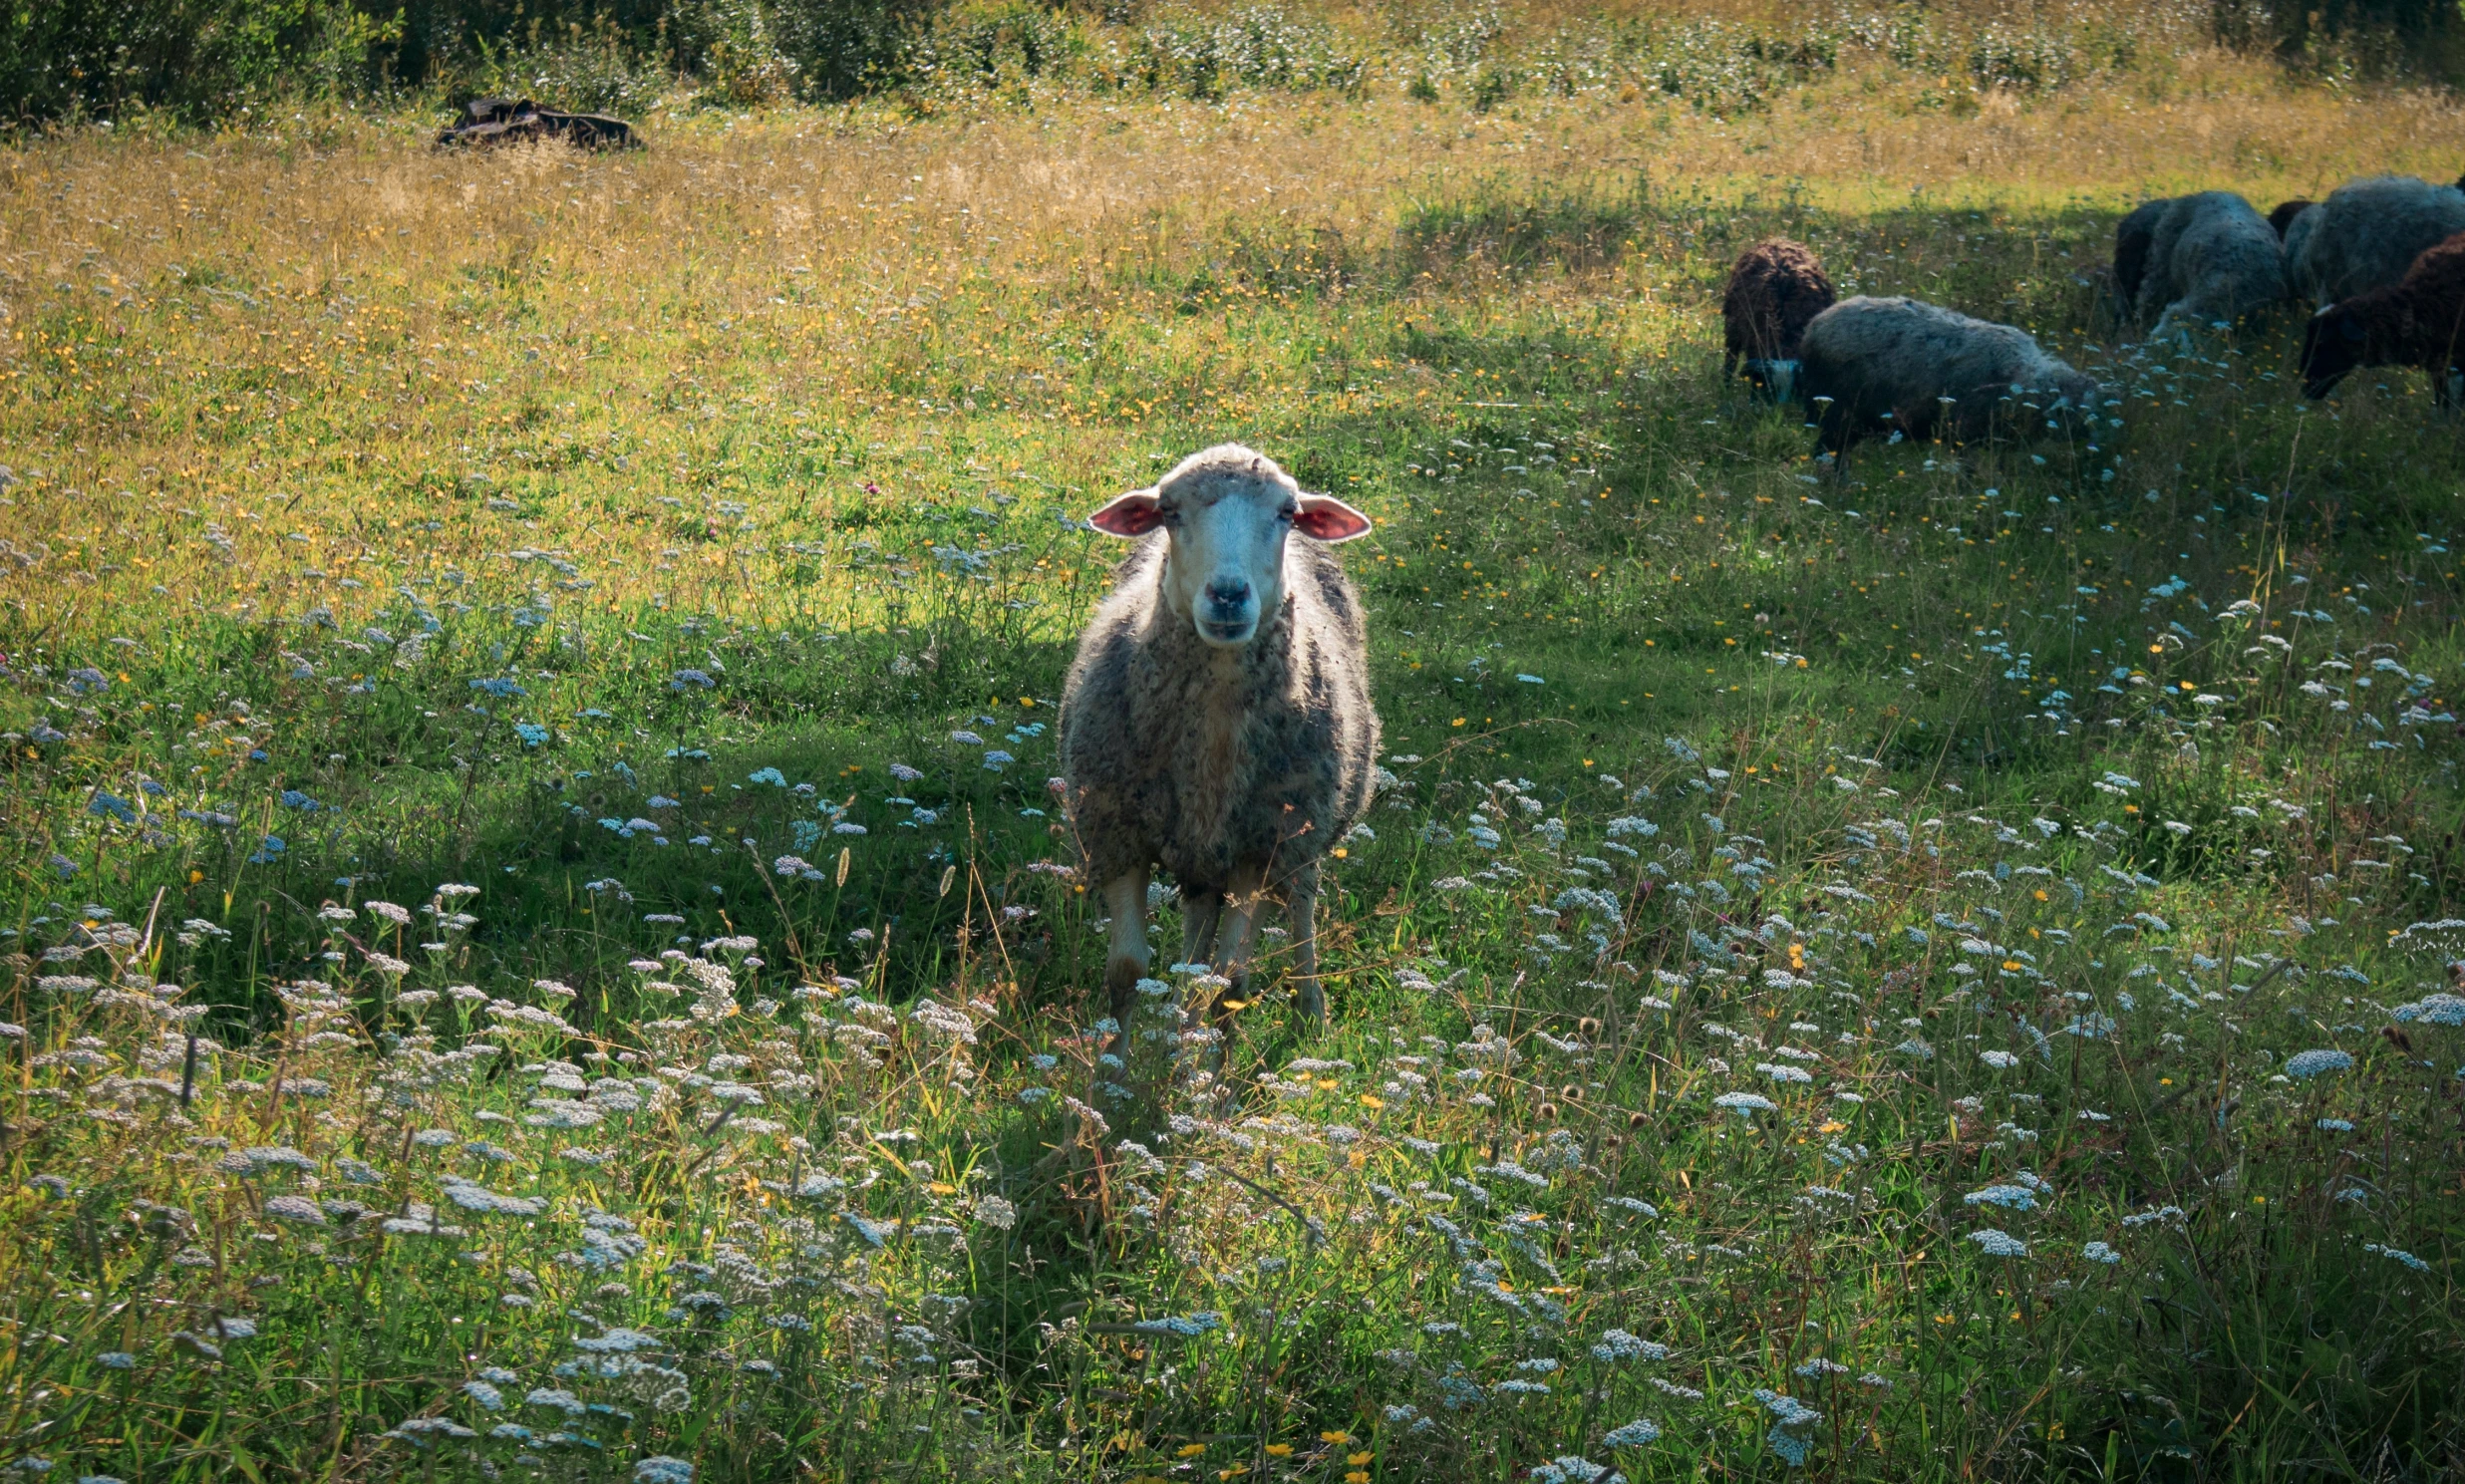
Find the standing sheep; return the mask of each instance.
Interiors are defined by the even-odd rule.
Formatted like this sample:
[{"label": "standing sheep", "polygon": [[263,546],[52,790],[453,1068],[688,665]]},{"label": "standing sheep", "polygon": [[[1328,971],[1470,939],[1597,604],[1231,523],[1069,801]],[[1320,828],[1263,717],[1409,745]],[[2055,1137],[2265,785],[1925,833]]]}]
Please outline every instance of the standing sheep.
[{"label": "standing sheep", "polygon": [[2457,234],[2420,254],[2400,282],[2351,296],[2317,313],[2307,326],[2300,361],[2307,397],[2322,399],[2346,373],[2365,366],[2418,366],[2431,376],[2436,400],[2443,406],[2451,402],[2451,372],[2465,365],[2465,233]]},{"label": "standing sheep", "polygon": [[1725,333],[1724,375],[1734,377],[1742,367],[1759,395],[1779,404],[1791,401],[1798,366],[1799,346],[1806,324],[1837,300],[1836,290],[1813,252],[1802,244],[1780,237],[1757,243],[1735,259],[1721,306]]},{"label": "standing sheep", "polygon": [[2093,406],[2097,384],[2043,349],[2025,332],[1911,299],[1859,297],[1844,300],[1809,324],[1801,348],[1803,391],[1819,414],[1819,445],[1841,454],[1861,436],[1891,429],[1911,439],[1945,438],[1970,443],[1988,436],[2000,414],[2016,430],[2041,419],[2050,427]]},{"label": "standing sheep", "polygon": [[1105,981],[1114,1020],[1123,1020],[1152,953],[1144,937],[1149,871],[1159,863],[1181,887],[1185,962],[1209,962],[1233,982],[1226,999],[1244,996],[1256,919],[1263,901],[1280,896],[1288,909],[1302,1012],[1324,1023],[1313,926],[1321,856],[1340,842],[1371,805],[1378,739],[1361,602],[1331,546],[1369,531],[1368,517],[1332,496],[1306,493],[1271,458],[1234,444],[1190,455],[1154,486],[1118,496],[1089,517],[1098,531],[1141,540],[1115,570],[1116,586],[1086,626],[1064,690],[1060,737],[1066,805],[1088,872],[1111,919]]},{"label": "standing sheep", "polygon": [[2465,228],[2465,190],[2408,176],[2382,176],[2347,182],[2317,206],[2295,217],[2287,239],[2289,273],[2298,291],[2319,309],[2372,288],[2398,283],[2419,254]]},{"label": "standing sheep", "polygon": [[[2145,255],[2134,299],[2134,316],[2143,324],[2155,321],[2149,337],[2159,340],[2195,326],[2234,322],[2288,297],[2281,241],[2269,224],[2241,195],[2224,191],[2208,191],[2147,203],[2125,220],[2146,225]],[[2118,229],[2117,262],[2122,260],[2125,236]]]}]

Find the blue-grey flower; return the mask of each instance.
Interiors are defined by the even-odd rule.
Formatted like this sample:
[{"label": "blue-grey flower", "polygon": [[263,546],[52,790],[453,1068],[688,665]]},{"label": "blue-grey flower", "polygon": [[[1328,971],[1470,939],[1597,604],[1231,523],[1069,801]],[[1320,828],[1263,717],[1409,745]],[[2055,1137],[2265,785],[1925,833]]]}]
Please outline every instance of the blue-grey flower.
[{"label": "blue-grey flower", "polygon": [[1993,1184],[1964,1196],[1964,1203],[1972,1205],[1988,1204],[2023,1212],[2035,1209],[2038,1203],[2034,1191],[2023,1186],[2008,1184]]},{"label": "blue-grey flower", "polygon": [[2354,1058],[2345,1051],[2327,1048],[2304,1050],[2288,1058],[2284,1065],[2284,1073],[2299,1079],[2306,1079],[2326,1073],[2345,1070],[2353,1066]]}]

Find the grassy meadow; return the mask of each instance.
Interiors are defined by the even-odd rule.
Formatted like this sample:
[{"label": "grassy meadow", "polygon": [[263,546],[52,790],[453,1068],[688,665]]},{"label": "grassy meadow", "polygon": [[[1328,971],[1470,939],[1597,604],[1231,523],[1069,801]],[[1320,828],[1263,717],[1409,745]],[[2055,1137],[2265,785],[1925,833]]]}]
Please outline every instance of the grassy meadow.
[{"label": "grassy meadow", "polygon": [[[433,153],[439,108],[287,108],[217,132],[71,130],[0,147],[0,1468],[56,1479],[1410,1481],[2455,1478],[2465,1467],[2465,1014],[2445,965],[2463,952],[2457,554],[2465,446],[2417,372],[2367,373],[2308,406],[2291,372],[2299,317],[2189,348],[2130,348],[2095,311],[2114,219],[2148,194],[2226,186],[2266,207],[2360,173],[2465,169],[2457,101],[2211,50],[2205,10],[1576,13],[1545,8],[1084,18],[985,9],[946,26],[923,83],[836,111],[661,102],[640,153]],[[1203,445],[1247,441],[1379,522],[1345,557],[1370,606],[1390,784],[1331,867],[1322,934],[1333,1027],[1305,1032],[1281,986],[1242,1013],[1220,1077],[1176,1034],[1180,971],[1105,1050],[1097,913],[1049,786],[1063,670],[1119,548],[1079,518]],[[1800,425],[1720,379],[1717,291],[1735,251],[1776,230],[1813,244],[1846,292],[1908,293],[2027,327],[2104,384],[2107,421],[2082,439],[1984,448],[1867,445],[1835,479]]]}]

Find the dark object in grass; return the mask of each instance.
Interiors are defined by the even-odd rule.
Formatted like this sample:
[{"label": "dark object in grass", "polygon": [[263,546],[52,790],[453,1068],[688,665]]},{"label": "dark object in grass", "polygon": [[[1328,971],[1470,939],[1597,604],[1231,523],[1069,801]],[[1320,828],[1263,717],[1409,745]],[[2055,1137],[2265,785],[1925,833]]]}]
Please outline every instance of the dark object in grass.
[{"label": "dark object in grass", "polygon": [[543,107],[527,99],[478,98],[466,104],[462,119],[441,133],[436,142],[439,148],[488,148],[556,139],[582,148],[599,149],[634,148],[640,144],[631,125],[609,116],[571,113]]},{"label": "dark object in grass", "polygon": [[2282,242],[2286,240],[2293,221],[2315,203],[2308,198],[2295,198],[2280,202],[2270,211],[2267,220]]},{"label": "dark object in grass", "polygon": [[1783,405],[1793,400],[1800,345],[1807,324],[1838,300],[1835,288],[1815,254],[1804,245],[1781,237],[1759,242],[1739,255],[1729,275],[1722,305],[1725,336],[1724,375],[1735,376],[1742,369],[1760,397]]},{"label": "dark object in grass", "polygon": [[1888,432],[1907,439],[1978,443],[2002,432],[2020,438],[2038,431],[2075,426],[2092,412],[2098,392],[2096,382],[2045,351],[2024,331],[1911,299],[1859,296],[1841,301],[1808,325],[1801,346],[1801,390],[1816,415],[1820,447],[1840,455],[1861,437]]},{"label": "dark object in grass", "polygon": [[2115,249],[2112,268],[2115,286],[2127,317],[2136,305],[2145,276],[2158,222],[2168,203],[2164,198],[2144,203],[2129,213],[2117,224]]},{"label": "dark object in grass", "polygon": [[2452,373],[2465,368],[2460,342],[2465,340],[2465,232],[2461,232],[2420,253],[2399,282],[2348,297],[2314,314],[2306,327],[2300,362],[2307,397],[2324,398],[2346,374],[2366,366],[2418,366],[2432,377],[2435,400],[2443,406],[2453,403]]}]

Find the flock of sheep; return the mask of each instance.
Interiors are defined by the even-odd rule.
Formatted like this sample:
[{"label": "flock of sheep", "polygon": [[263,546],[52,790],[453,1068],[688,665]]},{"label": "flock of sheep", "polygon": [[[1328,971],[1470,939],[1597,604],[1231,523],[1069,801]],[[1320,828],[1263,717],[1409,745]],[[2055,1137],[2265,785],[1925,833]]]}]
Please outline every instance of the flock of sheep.
[{"label": "flock of sheep", "polygon": [[[1104,1035],[1119,1037],[1142,996],[1162,1000],[1168,986],[1149,977],[1150,873],[1160,864],[1183,897],[1183,963],[1213,967],[1197,981],[1217,1023],[1181,1038],[1220,1041],[1224,1013],[1245,1003],[1265,905],[1286,907],[1301,1010],[1313,1022],[1326,1015],[1315,959],[1314,915],[1321,860],[1358,825],[1376,792],[1379,722],[1370,690],[1364,609],[1332,546],[1368,532],[1371,521],[1338,498],[1307,492],[1267,455],[1229,444],[1190,455],[1155,485],[1120,495],[1089,517],[1093,529],[1138,543],[1116,570],[1114,589],[1084,630],[1062,699],[1060,795],[1086,875],[1109,917]],[[2248,321],[2293,298],[2315,304],[2300,353],[2307,394],[2317,398],[2360,365],[2415,365],[2430,372],[2444,402],[2465,326],[2465,189],[2401,176],[2348,182],[2319,203],[2287,202],[2266,218],[2233,192],[2210,191],[2149,202],[2121,220],[2108,281],[2121,316],[2165,340]],[[2117,404],[2023,331],[1906,298],[1838,297],[1818,259],[1800,243],[1772,239],[1747,250],[1734,264],[1723,307],[1729,373],[1743,372],[1765,397],[1814,409],[1822,446],[1836,454],[1873,433],[1964,442],[2084,421]]]},{"label": "flock of sheep", "polygon": [[[2320,202],[2287,201],[2265,218],[2240,194],[2208,191],[2147,202],[2118,223],[2112,266],[2100,271],[2119,316],[2157,341],[2178,341],[2199,330],[2246,324],[2293,299],[2315,306],[2301,347],[2300,368],[2308,396],[2321,398],[2348,372],[2364,366],[2418,366],[2430,374],[2441,403],[2451,400],[2450,372],[2465,366],[2465,181],[2445,186],[2405,175],[2349,181]],[[1971,443],[1993,432],[2064,427],[2095,413],[2099,388],[2020,330],[1902,297],[1839,299],[1816,257],[1801,244],[1776,238],[1749,248],[1734,264],[1723,301],[1728,373],[1743,373],[1763,397],[1814,409],[1821,448],[1837,456],[1863,436],[1885,433]]]}]

